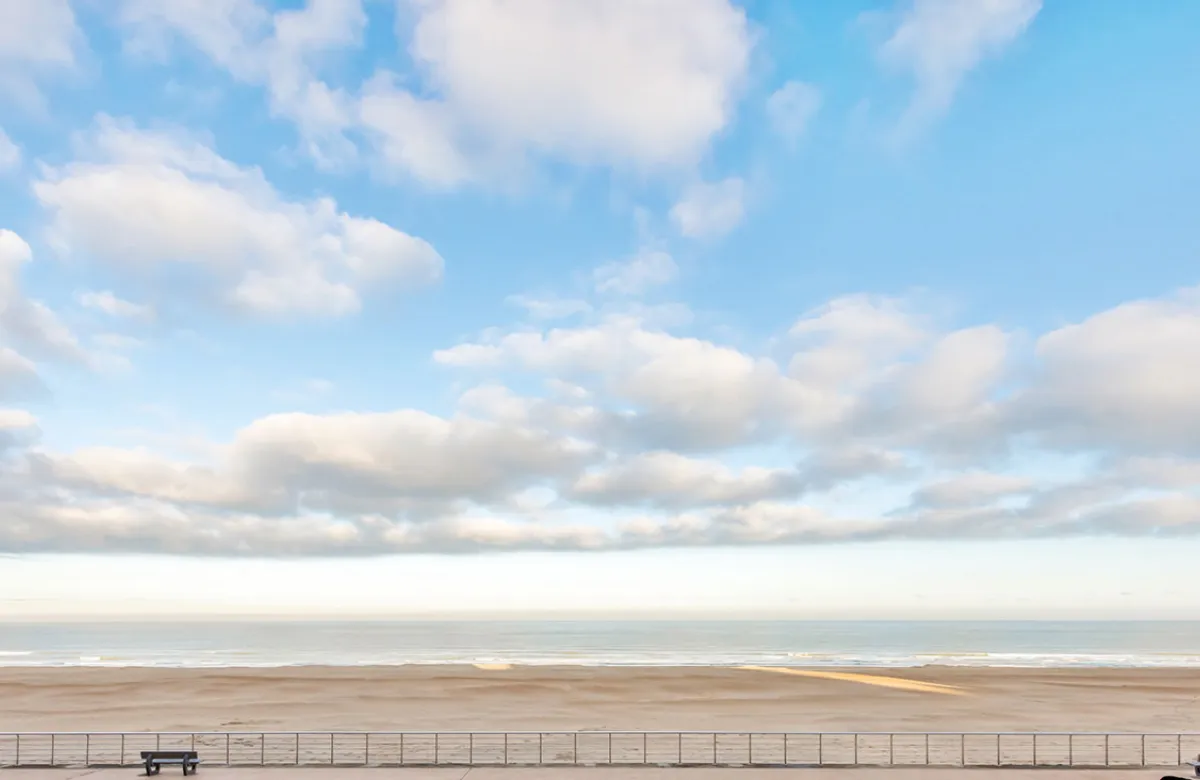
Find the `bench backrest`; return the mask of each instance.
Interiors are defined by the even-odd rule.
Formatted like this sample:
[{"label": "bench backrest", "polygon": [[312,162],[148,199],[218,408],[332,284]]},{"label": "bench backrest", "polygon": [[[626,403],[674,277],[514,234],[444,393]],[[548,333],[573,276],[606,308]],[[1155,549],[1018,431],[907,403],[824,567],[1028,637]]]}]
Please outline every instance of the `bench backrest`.
[{"label": "bench backrest", "polygon": [[142,751],[141,756],[143,760],[152,759],[196,759],[198,755],[196,751],[185,750],[183,751],[170,751],[156,750],[154,751]]}]

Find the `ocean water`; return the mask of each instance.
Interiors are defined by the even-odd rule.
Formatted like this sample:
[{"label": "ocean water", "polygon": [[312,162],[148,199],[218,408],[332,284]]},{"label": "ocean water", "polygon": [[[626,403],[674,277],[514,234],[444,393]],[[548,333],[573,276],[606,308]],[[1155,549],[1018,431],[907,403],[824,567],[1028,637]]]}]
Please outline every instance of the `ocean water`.
[{"label": "ocean water", "polygon": [[302,665],[503,664],[528,665],[681,665],[904,666],[941,665],[1038,667],[1087,667],[1200,666],[1200,622],[940,622],[686,621],[499,621],[255,622],[167,623],[0,623],[0,666],[268,667]]}]

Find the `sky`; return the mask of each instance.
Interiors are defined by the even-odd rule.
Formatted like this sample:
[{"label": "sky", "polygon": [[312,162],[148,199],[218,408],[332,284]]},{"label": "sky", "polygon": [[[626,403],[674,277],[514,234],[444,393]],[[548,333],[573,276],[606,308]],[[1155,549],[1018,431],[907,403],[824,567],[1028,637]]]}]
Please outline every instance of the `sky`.
[{"label": "sky", "polygon": [[0,619],[165,614],[409,615],[768,615],[786,617],[1200,617],[1200,331],[1200,4],[967,0],[8,0],[0,4]]}]

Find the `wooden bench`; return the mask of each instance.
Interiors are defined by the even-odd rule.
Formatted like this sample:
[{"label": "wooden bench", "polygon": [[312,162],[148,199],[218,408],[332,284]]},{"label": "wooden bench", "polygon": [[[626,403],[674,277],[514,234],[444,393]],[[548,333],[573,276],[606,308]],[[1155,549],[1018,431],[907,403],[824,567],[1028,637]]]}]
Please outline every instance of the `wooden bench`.
[{"label": "wooden bench", "polygon": [[196,751],[186,750],[157,750],[153,751],[141,751],[141,757],[145,765],[146,776],[158,775],[163,765],[180,765],[184,775],[193,774],[197,771],[200,760]]}]

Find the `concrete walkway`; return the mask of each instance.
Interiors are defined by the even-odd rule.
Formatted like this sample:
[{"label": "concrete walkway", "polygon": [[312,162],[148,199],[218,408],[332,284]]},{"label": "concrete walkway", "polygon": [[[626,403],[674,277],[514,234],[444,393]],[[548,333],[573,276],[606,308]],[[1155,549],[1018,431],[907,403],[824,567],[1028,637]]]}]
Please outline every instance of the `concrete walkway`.
[{"label": "concrete walkway", "polygon": [[[200,770],[197,777],[206,780],[393,780],[865,780],[1045,780],[1156,780],[1166,775],[1187,776],[1191,771],[1152,769],[995,769],[922,768],[786,769],[611,767],[477,768],[238,768],[213,767]],[[126,767],[111,769],[0,769],[0,780],[129,780],[144,776],[139,769]],[[171,778],[181,773],[165,768],[159,778]]]}]

